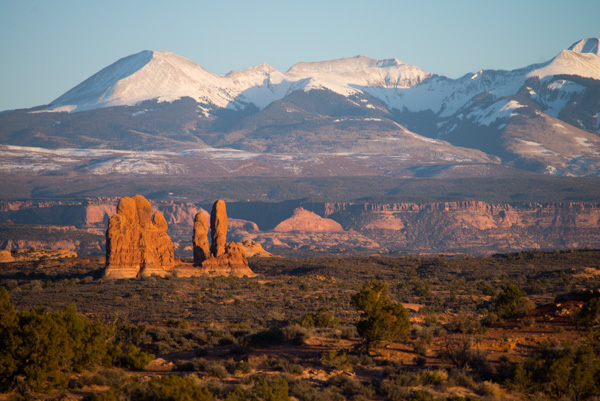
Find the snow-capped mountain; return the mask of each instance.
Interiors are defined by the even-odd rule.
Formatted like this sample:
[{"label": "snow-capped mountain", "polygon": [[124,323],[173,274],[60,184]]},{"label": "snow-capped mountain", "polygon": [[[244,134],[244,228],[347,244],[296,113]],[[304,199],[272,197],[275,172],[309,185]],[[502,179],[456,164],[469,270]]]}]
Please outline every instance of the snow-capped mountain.
[{"label": "snow-capped mountain", "polygon": [[345,96],[360,93],[359,87],[405,88],[418,84],[432,74],[396,60],[377,60],[362,56],[322,62],[296,64],[286,73],[282,73],[265,63],[242,71],[233,71],[223,76],[212,74],[189,60],[169,52],[147,50],[121,59],[102,70],[52,102],[46,110],[76,112],[111,106],[132,106],[146,100],[171,101],[185,97],[189,97],[204,105],[219,108],[243,108],[245,104],[253,104],[260,109],[296,90],[326,89]]},{"label": "snow-capped mountain", "polygon": [[300,62],[283,73],[266,64],[222,75],[213,74],[189,60],[169,52],[145,51],[118,60],[64,94],[48,105],[31,110],[0,113],[0,143],[25,146],[136,149],[181,149],[215,147],[228,147],[255,152],[301,153],[305,152],[405,154],[423,146],[428,147],[430,155],[445,153],[453,156],[437,157],[438,162],[455,158],[494,162],[547,174],[562,175],[600,175],[600,44],[597,38],[580,40],[547,62],[512,70],[484,70],[453,79],[431,73],[395,59],[378,60],[363,56],[318,62]]}]

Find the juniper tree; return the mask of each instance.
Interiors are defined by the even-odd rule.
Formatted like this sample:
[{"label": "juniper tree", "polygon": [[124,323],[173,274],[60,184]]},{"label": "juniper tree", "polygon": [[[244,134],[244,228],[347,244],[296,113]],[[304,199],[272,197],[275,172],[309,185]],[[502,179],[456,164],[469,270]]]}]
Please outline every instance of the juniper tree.
[{"label": "juniper tree", "polygon": [[363,341],[368,353],[372,348],[385,341],[391,341],[406,337],[410,328],[410,322],[407,311],[401,303],[392,301],[389,297],[387,282],[380,280],[373,279],[363,285],[362,289],[356,294],[352,296],[352,303],[357,310],[361,312],[361,317],[357,325],[357,331]]}]

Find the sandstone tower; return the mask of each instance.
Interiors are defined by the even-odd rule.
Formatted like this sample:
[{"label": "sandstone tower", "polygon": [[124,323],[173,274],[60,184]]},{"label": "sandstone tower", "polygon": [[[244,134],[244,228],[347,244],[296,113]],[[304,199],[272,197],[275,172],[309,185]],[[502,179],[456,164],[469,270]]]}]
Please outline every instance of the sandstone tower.
[{"label": "sandstone tower", "polygon": [[119,200],[116,214],[111,216],[106,233],[106,264],[105,277],[116,278],[136,277],[143,274],[147,275],[154,274],[165,275],[175,264],[173,244],[167,233],[167,223],[163,215],[157,211],[152,217],[152,209],[149,201],[139,194],[132,197],[124,197]]}]

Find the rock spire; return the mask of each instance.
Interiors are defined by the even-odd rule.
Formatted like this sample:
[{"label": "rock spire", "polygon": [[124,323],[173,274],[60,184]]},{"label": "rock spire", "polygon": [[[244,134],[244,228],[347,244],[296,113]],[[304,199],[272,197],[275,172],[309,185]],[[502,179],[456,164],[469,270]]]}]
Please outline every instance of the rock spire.
[{"label": "rock spire", "polygon": [[232,242],[226,242],[228,220],[226,210],[226,206],[224,200],[217,200],[213,205],[210,218],[211,244],[209,253],[207,235],[206,218],[201,212],[195,216],[194,223],[193,248],[194,256],[194,265],[202,268],[204,274],[214,276],[236,276],[240,277],[245,276],[252,277],[256,275],[249,267],[243,248],[239,244]]}]

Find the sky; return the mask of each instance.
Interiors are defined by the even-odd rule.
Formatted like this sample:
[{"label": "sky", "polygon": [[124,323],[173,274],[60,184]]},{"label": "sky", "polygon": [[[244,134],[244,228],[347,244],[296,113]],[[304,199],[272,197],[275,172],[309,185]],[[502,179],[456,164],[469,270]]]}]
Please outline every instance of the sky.
[{"label": "sky", "polygon": [[430,72],[454,78],[483,69],[513,69],[548,60],[581,38],[600,37],[600,0],[495,0],[410,0],[342,0],[265,1],[261,0],[188,0],[101,0],[0,0],[0,110],[26,108],[47,104],[92,75],[121,58],[143,50],[166,50],[187,58],[211,72],[221,75],[233,70],[243,69],[265,62],[283,72],[299,61],[318,61],[362,55],[378,59],[395,58]]}]

